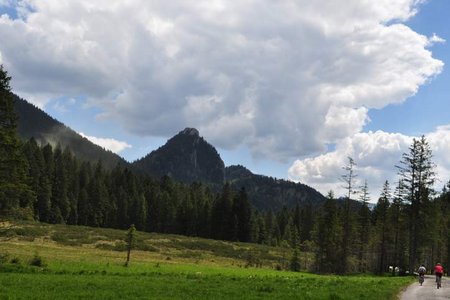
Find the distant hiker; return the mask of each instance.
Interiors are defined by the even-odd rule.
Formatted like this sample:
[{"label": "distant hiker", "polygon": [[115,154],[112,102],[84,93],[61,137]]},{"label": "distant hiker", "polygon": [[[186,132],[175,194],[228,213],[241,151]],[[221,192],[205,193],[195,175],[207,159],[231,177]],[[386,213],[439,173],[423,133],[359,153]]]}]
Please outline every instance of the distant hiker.
[{"label": "distant hiker", "polygon": [[421,286],[422,286],[422,285],[424,281],[424,276],[426,272],[426,269],[424,265],[422,264],[418,269],[419,278],[419,282]]}]

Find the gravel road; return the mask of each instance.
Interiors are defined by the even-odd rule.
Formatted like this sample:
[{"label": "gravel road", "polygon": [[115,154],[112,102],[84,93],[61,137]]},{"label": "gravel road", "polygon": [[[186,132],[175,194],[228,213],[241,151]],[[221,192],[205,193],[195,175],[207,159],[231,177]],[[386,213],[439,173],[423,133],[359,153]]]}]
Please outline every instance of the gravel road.
[{"label": "gravel road", "polygon": [[421,287],[418,280],[414,283],[409,286],[406,290],[402,292],[399,299],[404,300],[435,299],[450,299],[450,279],[446,277],[442,277],[442,287],[439,289],[436,288],[435,277],[434,275],[426,275],[424,283]]}]

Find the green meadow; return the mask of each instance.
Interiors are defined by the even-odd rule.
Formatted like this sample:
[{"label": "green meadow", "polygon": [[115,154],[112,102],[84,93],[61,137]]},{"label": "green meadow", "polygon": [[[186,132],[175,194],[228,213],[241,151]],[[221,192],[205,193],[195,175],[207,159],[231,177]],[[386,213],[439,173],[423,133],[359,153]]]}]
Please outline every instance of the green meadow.
[{"label": "green meadow", "polygon": [[[288,264],[291,253],[289,249],[241,243],[235,243],[171,235],[138,232],[129,267],[124,267],[126,256],[124,238],[127,232],[119,230],[35,223],[2,222],[0,226],[0,299],[395,299],[400,290],[412,282],[413,278],[400,277],[350,276],[319,275],[281,270]],[[303,254],[305,264],[312,259],[309,254]]]}]

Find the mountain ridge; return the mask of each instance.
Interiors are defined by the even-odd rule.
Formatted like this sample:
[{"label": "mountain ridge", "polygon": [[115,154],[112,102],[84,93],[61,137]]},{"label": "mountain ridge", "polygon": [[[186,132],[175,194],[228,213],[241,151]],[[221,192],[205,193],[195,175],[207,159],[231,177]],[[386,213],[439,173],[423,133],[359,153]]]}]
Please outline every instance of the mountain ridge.
[{"label": "mountain ridge", "polygon": [[178,133],[157,149],[149,153],[145,156],[130,163],[120,156],[97,145],[83,137],[67,126],[52,117],[37,107],[15,95],[15,108],[19,118],[18,125],[18,132],[22,139],[34,138],[42,145],[49,143],[54,147],[68,147],[78,158],[92,162],[102,161],[105,167],[112,169],[118,164],[124,165],[136,171],[158,178],[165,176],[169,176],[178,181],[188,184],[195,182],[201,182],[207,185],[215,192],[219,191],[225,182],[229,182],[237,190],[244,187],[248,193],[250,202],[259,209],[278,211],[284,206],[292,207],[298,204],[318,204],[324,201],[325,197],[313,188],[303,184],[253,173],[242,165],[226,166],[216,148],[210,144],[202,137],[197,129],[188,127]]},{"label": "mountain ridge", "polygon": [[41,146],[49,144],[54,148],[59,146],[63,148],[67,147],[72,151],[74,155],[83,160],[94,162],[101,160],[105,167],[112,169],[118,164],[126,165],[129,164],[125,159],[114,153],[93,143],[70,128],[59,121],[55,119],[39,108],[14,94],[15,102],[15,110],[18,116],[18,124],[17,131],[19,136],[23,139],[27,140],[33,137]]}]

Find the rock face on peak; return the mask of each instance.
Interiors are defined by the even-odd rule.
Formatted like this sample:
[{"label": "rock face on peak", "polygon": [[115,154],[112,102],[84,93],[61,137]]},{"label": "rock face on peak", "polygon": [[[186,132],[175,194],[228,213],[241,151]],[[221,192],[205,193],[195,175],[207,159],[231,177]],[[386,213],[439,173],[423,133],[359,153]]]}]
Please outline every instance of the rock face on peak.
[{"label": "rock face on peak", "polygon": [[197,129],[193,128],[185,128],[184,130],[180,132],[180,134],[189,135],[199,137],[199,131]]},{"label": "rock face on peak", "polygon": [[216,185],[222,185],[224,182],[225,167],[223,162],[215,148],[204,140],[200,135],[198,130],[194,128],[186,128],[170,139],[163,146],[152,152],[143,158],[133,162],[133,166],[143,172],[156,177],[160,177],[167,175],[178,181],[189,183],[196,181]]}]

